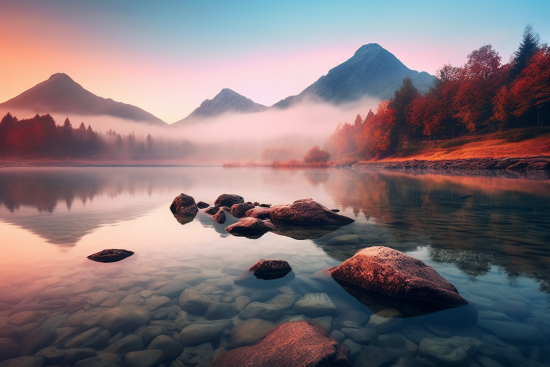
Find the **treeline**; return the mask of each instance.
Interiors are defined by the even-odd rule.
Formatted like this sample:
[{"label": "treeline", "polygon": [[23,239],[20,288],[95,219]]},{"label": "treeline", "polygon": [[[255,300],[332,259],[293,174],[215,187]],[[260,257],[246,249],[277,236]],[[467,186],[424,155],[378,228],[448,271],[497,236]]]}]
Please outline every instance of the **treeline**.
[{"label": "treeline", "polygon": [[489,133],[516,128],[550,124],[550,47],[546,44],[542,44],[538,35],[529,24],[524,31],[522,42],[509,63],[503,64],[501,56],[490,45],[486,45],[468,55],[466,63],[459,67],[444,65],[436,74],[436,80],[433,87],[424,95],[420,94],[409,78],[405,78],[401,87],[392,100],[381,102],[374,114],[371,110],[363,121],[359,114],[354,124],[340,124],[329,138],[328,146],[339,157],[352,153],[368,158],[379,158],[394,154],[408,146],[423,140],[442,139],[451,139],[459,136]]},{"label": "treeline", "polygon": [[135,160],[158,159],[173,159],[186,157],[195,151],[194,145],[187,141],[177,141],[162,139],[155,139],[149,134],[145,137],[141,137],[134,134],[122,135],[110,130],[105,134],[95,132],[89,124],[87,128],[83,122],[75,129],[67,117],[63,125],[57,125],[53,118],[48,114],[40,116],[38,114],[32,118],[19,120],[8,112],[0,122],[0,156],[7,158],[54,158],[58,159],[71,158],[100,159],[126,159]]}]

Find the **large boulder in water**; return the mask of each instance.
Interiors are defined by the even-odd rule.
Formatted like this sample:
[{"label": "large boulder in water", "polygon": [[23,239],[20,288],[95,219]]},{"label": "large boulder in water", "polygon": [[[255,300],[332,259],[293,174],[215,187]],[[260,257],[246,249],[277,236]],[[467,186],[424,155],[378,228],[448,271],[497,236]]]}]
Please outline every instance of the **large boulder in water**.
[{"label": "large boulder in water", "polygon": [[312,321],[297,321],[283,324],[277,327],[255,345],[237,348],[225,353],[214,360],[212,367],[255,366],[271,366],[275,367],[298,366],[325,367],[352,367],[348,357],[348,350],[341,345],[320,326]]},{"label": "large boulder in water", "polygon": [[260,219],[264,220],[265,219],[270,219],[270,208],[260,207],[259,207],[248,210],[245,214],[246,217],[251,217]]},{"label": "large boulder in water", "polygon": [[261,279],[267,280],[281,278],[288,274],[292,269],[287,261],[283,260],[271,260],[261,259],[252,266],[249,270],[253,273],[256,278]]},{"label": "large boulder in water", "polygon": [[233,216],[237,218],[241,218],[245,216],[245,212],[246,213],[250,210],[255,208],[256,207],[252,204],[246,203],[238,203],[240,204],[236,204],[232,205],[230,211]]},{"label": "large boulder in water", "polygon": [[107,263],[120,261],[134,254],[134,252],[132,251],[121,249],[106,249],[88,256],[87,258],[94,261],[99,262]]},{"label": "large boulder in water", "polygon": [[244,198],[238,195],[232,194],[221,194],[215,201],[214,205],[220,207],[224,206],[231,207],[235,204],[244,203]]},{"label": "large boulder in water", "polygon": [[271,223],[254,218],[242,218],[238,222],[227,227],[226,231],[233,235],[237,236],[241,236],[253,239],[257,239],[269,231],[271,231],[275,228],[271,224]]},{"label": "large boulder in water", "polygon": [[276,225],[313,226],[342,226],[354,222],[354,220],[348,217],[334,213],[331,210],[309,198],[295,201],[295,202],[289,205],[278,205],[270,208],[270,218],[272,223]]},{"label": "large boulder in water", "polygon": [[193,197],[182,193],[174,199],[170,207],[171,212],[176,215],[183,215],[187,216],[194,215],[198,212],[198,208]]},{"label": "large boulder in water", "polygon": [[456,288],[442,277],[432,268],[423,262],[393,249],[381,246],[377,246],[359,250],[353,257],[345,261],[340,265],[329,270],[330,275],[345,289],[376,312],[376,303],[398,309],[405,316],[416,316],[460,306],[464,306],[469,303],[460,296]]}]

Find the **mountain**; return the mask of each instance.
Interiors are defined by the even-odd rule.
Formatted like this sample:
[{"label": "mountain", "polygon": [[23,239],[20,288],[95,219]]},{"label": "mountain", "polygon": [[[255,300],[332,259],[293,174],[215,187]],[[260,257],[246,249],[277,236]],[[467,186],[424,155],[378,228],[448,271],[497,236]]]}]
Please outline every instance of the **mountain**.
[{"label": "mountain", "polygon": [[187,123],[191,123],[195,120],[217,116],[228,112],[247,113],[254,113],[263,111],[268,108],[247,98],[228,88],[224,88],[211,100],[208,99],[202,102],[201,105],[185,118],[174,123],[175,126]]},{"label": "mountain", "polygon": [[408,69],[405,65],[392,54],[376,43],[371,43],[360,47],[350,59],[330,70],[327,75],[323,76],[296,96],[290,96],[276,103],[273,107],[285,108],[307,97],[318,98],[324,101],[339,104],[358,100],[364,96],[368,96],[380,99],[391,99],[405,77],[410,77],[416,87],[421,93],[425,93],[433,84],[435,77],[425,72],[420,72]]},{"label": "mountain", "polygon": [[114,101],[110,98],[106,99],[95,95],[82,87],[67,75],[62,73],[58,73],[52,75],[49,79],[35,86],[15,97],[5,102],[0,104],[0,109],[11,109],[26,110],[37,113],[49,113],[60,112],[73,113],[81,115],[104,115],[127,119],[135,121],[158,125],[166,125],[166,123],[153,115],[135,106]]}]

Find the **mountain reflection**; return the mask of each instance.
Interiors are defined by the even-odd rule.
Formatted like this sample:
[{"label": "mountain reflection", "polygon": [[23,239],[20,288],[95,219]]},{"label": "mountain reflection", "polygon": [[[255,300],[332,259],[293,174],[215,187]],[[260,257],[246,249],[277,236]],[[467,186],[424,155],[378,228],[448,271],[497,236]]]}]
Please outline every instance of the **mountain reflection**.
[{"label": "mountain reflection", "polygon": [[352,256],[357,250],[366,246],[384,245],[403,251],[429,245],[429,255],[433,261],[453,264],[471,277],[486,274],[493,264],[505,271],[511,281],[518,276],[525,276],[537,280],[544,291],[550,291],[550,265],[547,261],[550,251],[547,246],[550,240],[550,182],[490,177],[464,177],[429,175],[410,175],[381,172],[361,173],[344,169],[325,184],[326,189],[342,209],[352,209],[355,214],[363,214],[368,224],[355,223],[315,241],[327,253],[340,261]]}]

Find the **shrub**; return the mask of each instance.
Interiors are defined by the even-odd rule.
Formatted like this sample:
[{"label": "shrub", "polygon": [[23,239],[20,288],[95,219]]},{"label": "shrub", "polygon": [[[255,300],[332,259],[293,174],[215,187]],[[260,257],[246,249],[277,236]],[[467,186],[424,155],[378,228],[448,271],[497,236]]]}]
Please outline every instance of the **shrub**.
[{"label": "shrub", "polygon": [[322,150],[317,146],[315,144],[304,156],[304,162],[309,163],[322,163],[326,162],[330,159],[330,155],[328,151]]}]

